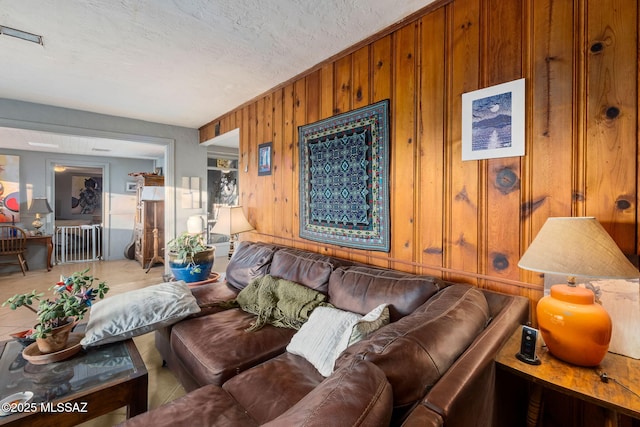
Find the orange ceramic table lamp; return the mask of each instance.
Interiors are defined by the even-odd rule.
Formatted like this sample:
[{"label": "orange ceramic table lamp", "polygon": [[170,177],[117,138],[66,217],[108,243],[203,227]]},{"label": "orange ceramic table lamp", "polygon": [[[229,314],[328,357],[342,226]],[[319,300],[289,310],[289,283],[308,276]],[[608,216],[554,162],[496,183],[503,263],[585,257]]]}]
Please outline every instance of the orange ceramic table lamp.
[{"label": "orange ceramic table lamp", "polygon": [[640,277],[638,270],[624,255],[600,223],[593,217],[557,217],[548,219],[517,265],[524,269],[550,274],[564,275],[568,277],[567,284],[552,285],[549,296],[543,297],[538,303],[536,311],[539,329],[550,353],[562,360],[581,366],[596,366],[601,362],[608,350],[612,328],[611,320],[605,309],[597,302],[593,291],[576,285],[574,277],[627,279]]}]

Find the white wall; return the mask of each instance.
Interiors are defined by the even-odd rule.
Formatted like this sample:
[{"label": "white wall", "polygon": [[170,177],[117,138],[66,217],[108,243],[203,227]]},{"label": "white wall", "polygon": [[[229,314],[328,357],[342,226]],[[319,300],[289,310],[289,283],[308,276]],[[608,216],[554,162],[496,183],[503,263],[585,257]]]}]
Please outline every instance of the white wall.
[{"label": "white wall", "polygon": [[[124,259],[124,247],[131,241],[135,210],[135,193],[126,193],[125,188],[125,182],[133,180],[127,173],[139,171],[151,171],[154,167],[154,161],[150,160],[131,159],[100,157],[99,161],[107,165],[109,169],[109,199],[104,210],[111,212],[112,218],[108,239],[109,247],[105,249],[108,259]],[[96,162],[95,156],[79,156],[40,152],[2,149],[0,141],[0,153],[20,156],[20,172],[21,212],[19,225],[27,229],[32,229],[31,224],[35,216],[27,213],[28,201],[31,197],[46,197],[44,190],[48,177],[46,172],[46,165],[51,161]],[[37,246],[29,246],[28,261],[30,268],[35,269],[44,268],[44,255]],[[45,216],[46,224],[45,229],[48,235],[53,231],[52,225],[54,218],[54,213]],[[56,210],[55,200],[49,200],[52,209]]]},{"label": "white wall", "polygon": [[[167,199],[165,203],[165,228],[167,241],[185,229],[188,216],[205,212],[206,200],[207,162],[206,147],[199,145],[199,130],[81,111],[30,103],[0,98],[0,126],[39,130],[77,135],[105,137],[146,142],[163,143],[167,145],[166,158],[164,159],[165,183],[167,187]],[[202,209],[183,209],[181,205],[181,178],[186,176],[200,178],[202,189]],[[45,169],[45,164],[39,163],[28,166],[29,170],[33,168]],[[41,181],[35,183],[36,186],[47,185],[44,176]],[[27,169],[21,167],[21,174]],[[95,159],[95,156],[87,156]]]}]

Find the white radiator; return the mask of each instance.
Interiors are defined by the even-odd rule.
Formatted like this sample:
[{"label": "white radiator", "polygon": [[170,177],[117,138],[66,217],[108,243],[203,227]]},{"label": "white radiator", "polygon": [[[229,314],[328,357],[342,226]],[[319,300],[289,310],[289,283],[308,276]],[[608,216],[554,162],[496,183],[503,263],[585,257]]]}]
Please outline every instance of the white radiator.
[{"label": "white radiator", "polygon": [[56,227],[54,242],[56,252],[55,257],[57,264],[98,260],[102,258],[102,226],[99,224],[91,225],[63,226]]}]

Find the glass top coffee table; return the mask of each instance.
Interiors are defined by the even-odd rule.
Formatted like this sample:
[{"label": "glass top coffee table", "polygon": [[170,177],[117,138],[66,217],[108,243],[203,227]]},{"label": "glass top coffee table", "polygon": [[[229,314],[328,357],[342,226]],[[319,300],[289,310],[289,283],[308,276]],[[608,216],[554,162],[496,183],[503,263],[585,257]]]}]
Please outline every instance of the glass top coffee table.
[{"label": "glass top coffee table", "polygon": [[38,365],[27,362],[22,356],[23,345],[16,341],[0,342],[0,399],[21,392],[33,392],[33,399],[23,407],[16,405],[21,411],[0,418],[0,425],[21,426],[71,426],[110,412],[127,405],[127,418],[134,416],[147,410],[148,374],[143,361],[133,341],[127,340],[81,351],[68,359],[53,363]]}]

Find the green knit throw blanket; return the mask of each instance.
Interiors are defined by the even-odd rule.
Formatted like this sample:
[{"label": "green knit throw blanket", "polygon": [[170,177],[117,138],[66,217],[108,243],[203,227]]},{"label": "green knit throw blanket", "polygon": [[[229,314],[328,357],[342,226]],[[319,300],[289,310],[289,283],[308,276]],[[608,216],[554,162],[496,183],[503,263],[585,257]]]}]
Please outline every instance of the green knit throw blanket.
[{"label": "green knit throw blanket", "polygon": [[256,315],[258,317],[246,331],[253,331],[258,330],[268,323],[278,327],[286,327],[298,330],[308,319],[311,312],[318,306],[332,306],[325,302],[326,295],[299,284],[269,275],[264,276],[253,280],[237,296],[236,301],[242,310]]}]

